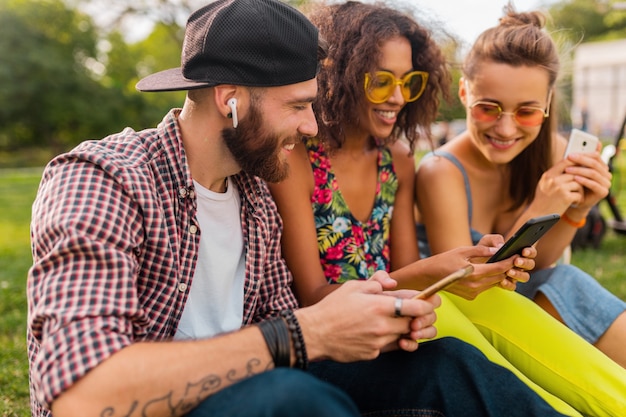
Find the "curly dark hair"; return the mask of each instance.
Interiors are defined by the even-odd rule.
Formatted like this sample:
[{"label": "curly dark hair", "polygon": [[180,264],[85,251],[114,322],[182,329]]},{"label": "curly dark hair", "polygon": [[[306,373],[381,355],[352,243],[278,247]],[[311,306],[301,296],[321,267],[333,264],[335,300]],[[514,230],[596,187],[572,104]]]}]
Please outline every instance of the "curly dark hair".
[{"label": "curly dark hair", "polygon": [[[549,89],[554,88],[560,67],[558,49],[554,41],[544,29],[545,17],[539,12],[517,13],[510,2],[504,9],[505,14],[500,20],[499,25],[486,30],[477,39],[464,61],[463,72],[465,78],[472,81],[480,70],[482,64],[486,62],[501,63],[516,67],[524,66],[544,68],[549,75]],[[509,194],[514,202],[511,210],[518,208],[534,199],[535,191],[541,176],[552,164],[552,136],[556,130],[556,118],[555,114],[556,100],[553,93],[549,111],[549,115],[543,124],[535,141],[531,144],[510,163],[509,168],[512,173]]]},{"label": "curly dark hair", "polygon": [[328,56],[323,62],[318,77],[318,96],[314,106],[318,121],[320,138],[332,148],[340,148],[345,140],[343,126],[358,123],[357,108],[365,98],[364,81],[365,74],[374,72],[381,57],[380,45],[393,38],[405,37],[411,44],[413,69],[429,72],[429,79],[424,93],[417,101],[406,104],[399,114],[394,130],[389,138],[375,138],[390,142],[405,136],[412,151],[420,135],[430,136],[430,126],[436,119],[441,98],[449,99],[451,79],[444,56],[427,29],[420,26],[412,17],[390,8],[381,3],[365,4],[353,0],[342,4],[324,5],[314,10],[308,16],[319,29],[320,35],[328,42]]}]

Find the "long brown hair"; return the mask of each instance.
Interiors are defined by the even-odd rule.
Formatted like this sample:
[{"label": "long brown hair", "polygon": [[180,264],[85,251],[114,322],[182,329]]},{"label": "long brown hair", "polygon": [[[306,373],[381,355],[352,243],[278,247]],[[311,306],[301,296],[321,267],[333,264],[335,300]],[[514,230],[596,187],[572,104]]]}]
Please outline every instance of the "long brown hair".
[{"label": "long brown hair", "polygon": [[[560,66],[556,44],[543,28],[545,24],[545,16],[538,12],[516,13],[510,2],[505,8],[505,16],[501,18],[498,26],[486,30],[477,39],[464,61],[463,68],[464,77],[471,82],[481,68],[481,64],[488,62],[501,63],[517,67],[521,66],[540,67],[546,70],[549,76],[549,89],[554,89]],[[509,194],[513,201],[512,210],[518,208],[534,199],[536,187],[541,176],[552,164],[552,138],[556,131],[555,100],[553,93],[549,109],[549,115],[544,122],[536,139],[509,164],[510,180]]]},{"label": "long brown hair", "polygon": [[345,139],[343,126],[358,123],[357,106],[366,99],[363,86],[365,73],[374,71],[381,57],[380,46],[393,37],[405,37],[411,43],[413,68],[430,73],[425,92],[417,101],[406,104],[399,114],[394,130],[389,138],[376,138],[391,141],[404,135],[413,151],[415,143],[422,134],[429,136],[431,122],[435,121],[438,111],[440,97],[449,98],[450,77],[443,54],[432,38],[430,32],[420,26],[410,16],[381,4],[364,4],[353,0],[342,4],[326,5],[314,9],[309,17],[329,44],[328,57],[323,61],[318,77],[318,96],[314,106],[318,121],[319,137],[333,148],[341,147]]}]

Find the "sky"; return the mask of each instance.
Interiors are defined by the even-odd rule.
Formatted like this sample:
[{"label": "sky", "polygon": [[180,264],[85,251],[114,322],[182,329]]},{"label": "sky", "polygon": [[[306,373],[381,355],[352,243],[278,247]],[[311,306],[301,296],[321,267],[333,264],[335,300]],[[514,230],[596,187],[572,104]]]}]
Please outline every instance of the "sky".
[{"label": "sky", "polygon": [[[413,10],[417,10],[426,22],[438,23],[450,33],[458,36],[464,44],[470,45],[483,30],[498,24],[498,20],[503,14],[503,8],[509,0],[401,0],[412,5]],[[542,9],[556,0],[513,0],[513,5],[518,12]]]},{"label": "sky", "polygon": [[[462,42],[462,46],[468,47],[483,30],[498,24],[498,19],[502,16],[503,8],[510,0],[387,0],[386,4],[403,3],[409,5],[410,9],[415,11],[418,18],[436,28],[446,29],[447,32],[456,35]],[[517,11],[538,10],[559,0],[512,0]],[[152,23],[145,22],[134,22],[128,35],[129,40],[134,41],[141,39],[151,31]],[[198,0],[196,3],[200,5],[206,2]],[[331,2],[341,1],[343,0],[331,0]],[[361,0],[365,2],[376,0]],[[96,16],[103,13],[95,13]]]}]

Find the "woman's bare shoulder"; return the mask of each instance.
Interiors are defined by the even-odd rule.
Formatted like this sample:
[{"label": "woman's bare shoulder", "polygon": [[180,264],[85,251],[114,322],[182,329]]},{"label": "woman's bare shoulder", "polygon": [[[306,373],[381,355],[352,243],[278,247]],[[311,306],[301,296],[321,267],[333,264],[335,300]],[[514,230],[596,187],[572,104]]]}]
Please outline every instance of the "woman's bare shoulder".
[{"label": "woman's bare shoulder", "polygon": [[397,173],[405,173],[409,172],[411,176],[414,174],[416,165],[415,154],[411,152],[409,146],[403,140],[398,140],[388,146],[390,151],[394,167]]}]

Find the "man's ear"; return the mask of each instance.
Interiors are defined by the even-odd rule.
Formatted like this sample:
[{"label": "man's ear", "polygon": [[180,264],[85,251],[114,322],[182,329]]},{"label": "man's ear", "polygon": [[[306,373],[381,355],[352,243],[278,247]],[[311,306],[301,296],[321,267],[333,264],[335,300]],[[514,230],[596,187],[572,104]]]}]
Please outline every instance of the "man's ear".
[{"label": "man's ear", "polygon": [[214,98],[216,107],[221,115],[226,118],[232,118],[233,114],[232,106],[233,108],[233,98],[235,103],[236,103],[238,99],[238,90],[237,86],[229,85],[219,85],[214,87]]},{"label": "man's ear", "polygon": [[464,106],[467,106],[467,84],[463,76],[459,80],[459,86],[458,93],[460,101],[462,102]]}]

